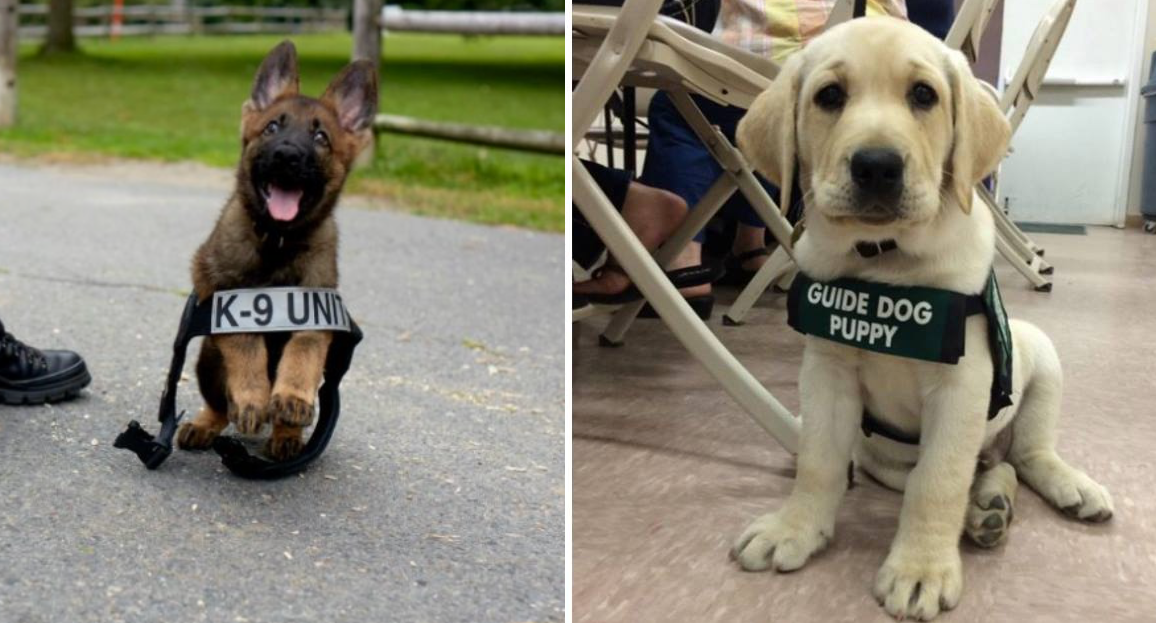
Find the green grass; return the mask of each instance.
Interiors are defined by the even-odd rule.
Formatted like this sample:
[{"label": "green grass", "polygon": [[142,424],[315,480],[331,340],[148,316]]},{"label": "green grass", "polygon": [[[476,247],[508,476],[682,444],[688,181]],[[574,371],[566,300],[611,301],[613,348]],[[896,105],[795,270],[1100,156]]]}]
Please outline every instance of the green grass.
[{"label": "green grass", "polygon": [[[231,37],[170,37],[82,42],[82,56],[38,57],[31,46],[23,48],[18,69],[20,107],[17,127],[0,132],[0,151],[26,156],[86,157],[92,155],[177,161],[191,160],[219,166],[234,167],[239,153],[239,112],[261,58],[282,38],[274,36],[239,36]],[[564,128],[564,44],[562,38],[464,37],[453,35],[392,34],[385,39],[380,98],[381,111],[430,119],[562,132]],[[374,163],[351,178],[352,191],[388,197],[401,207],[424,214],[555,231],[564,229],[564,158],[382,134]],[[351,43],[347,33],[293,36],[298,48],[303,93],[318,96],[330,79],[347,62]]]}]

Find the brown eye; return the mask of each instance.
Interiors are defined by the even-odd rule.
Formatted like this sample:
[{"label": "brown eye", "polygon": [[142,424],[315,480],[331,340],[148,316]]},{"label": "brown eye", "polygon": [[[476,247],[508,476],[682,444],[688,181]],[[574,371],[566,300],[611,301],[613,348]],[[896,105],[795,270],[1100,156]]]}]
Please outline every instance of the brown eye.
[{"label": "brown eye", "polygon": [[824,87],[815,94],[813,101],[821,108],[828,111],[835,111],[841,109],[845,104],[848,96],[841,86],[836,84],[832,84]]},{"label": "brown eye", "polygon": [[314,132],[313,136],[313,140],[316,145],[322,147],[329,147],[329,140],[328,136],[324,130],[319,129]]},{"label": "brown eye", "polygon": [[935,90],[930,86],[922,82],[918,82],[912,87],[909,96],[912,104],[917,108],[926,110],[934,106],[938,101],[938,96]]},{"label": "brown eye", "polygon": [[281,126],[279,120],[271,120],[265,127],[263,131],[263,136],[271,136],[279,132]]}]

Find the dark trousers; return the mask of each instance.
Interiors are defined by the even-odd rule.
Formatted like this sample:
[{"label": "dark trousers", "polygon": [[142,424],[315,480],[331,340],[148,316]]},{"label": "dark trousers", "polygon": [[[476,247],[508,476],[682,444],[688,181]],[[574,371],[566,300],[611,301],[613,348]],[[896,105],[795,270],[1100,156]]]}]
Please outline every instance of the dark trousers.
[{"label": "dark trousers", "polygon": [[[647,114],[650,132],[643,171],[639,181],[644,184],[667,190],[681,197],[693,208],[723,171],[677,110],[667,94],[659,91],[652,100]],[[718,126],[725,136],[733,143],[738,122],[747,111],[731,106],[724,106],[692,94],[693,99],[711,123]],[[736,191],[719,212],[724,218],[752,226],[763,227],[764,223],[741,193]],[[760,182],[774,201],[779,202],[779,188],[756,174]],[[700,242],[704,240],[704,232],[699,232],[694,239]]]}]

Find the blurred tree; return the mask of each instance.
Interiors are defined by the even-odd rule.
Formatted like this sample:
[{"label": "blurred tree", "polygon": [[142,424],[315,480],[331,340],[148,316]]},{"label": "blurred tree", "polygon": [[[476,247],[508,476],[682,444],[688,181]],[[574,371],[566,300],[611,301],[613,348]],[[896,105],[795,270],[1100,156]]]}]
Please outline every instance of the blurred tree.
[{"label": "blurred tree", "polygon": [[75,52],[77,48],[73,31],[73,0],[49,0],[48,29],[47,36],[40,52],[45,54]]}]

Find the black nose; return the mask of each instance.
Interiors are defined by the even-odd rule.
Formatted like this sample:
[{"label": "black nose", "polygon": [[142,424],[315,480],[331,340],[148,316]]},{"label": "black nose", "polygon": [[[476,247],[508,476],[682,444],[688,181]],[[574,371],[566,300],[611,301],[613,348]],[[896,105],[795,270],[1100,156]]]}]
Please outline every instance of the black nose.
[{"label": "black nose", "polygon": [[865,196],[875,199],[886,200],[896,200],[902,190],[904,162],[902,157],[896,150],[884,148],[867,148],[856,151],[852,156],[850,166],[852,178],[860,192]]},{"label": "black nose", "polygon": [[294,145],[290,144],[283,144],[276,147],[272,155],[272,161],[274,166],[283,167],[299,167],[303,162],[305,152]]}]

